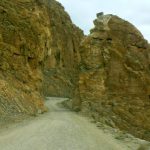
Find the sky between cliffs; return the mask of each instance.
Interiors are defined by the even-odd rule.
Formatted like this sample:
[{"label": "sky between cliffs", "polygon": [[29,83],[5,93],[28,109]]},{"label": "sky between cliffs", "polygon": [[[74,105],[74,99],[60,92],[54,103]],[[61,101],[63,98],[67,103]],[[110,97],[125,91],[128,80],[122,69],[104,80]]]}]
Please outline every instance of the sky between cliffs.
[{"label": "sky between cliffs", "polygon": [[85,34],[88,34],[90,29],[93,27],[93,21],[96,17],[96,13],[100,12],[104,12],[106,14],[110,13],[113,14],[117,15],[124,19],[129,21],[135,25],[142,33],[147,40],[150,41],[150,0],[57,0],[62,3],[66,10],[70,15],[74,23],[84,30]]}]

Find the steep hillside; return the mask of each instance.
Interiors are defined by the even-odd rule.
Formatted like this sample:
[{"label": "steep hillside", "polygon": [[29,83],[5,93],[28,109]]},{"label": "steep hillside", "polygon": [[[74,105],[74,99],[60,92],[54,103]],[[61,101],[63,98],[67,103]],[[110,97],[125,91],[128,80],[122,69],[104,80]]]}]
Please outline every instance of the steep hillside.
[{"label": "steep hillside", "polygon": [[83,36],[82,31],[72,24],[71,20],[67,13],[65,12],[63,7],[57,2],[53,0],[6,0],[1,0],[0,3],[0,69],[0,116],[10,116],[24,113],[31,114],[40,113],[46,110],[43,103],[43,94],[58,95],[67,95],[71,94],[74,82],[75,68],[78,62],[78,47],[81,37]]},{"label": "steep hillside", "polygon": [[48,55],[45,64],[44,73],[45,77],[44,84],[44,94],[50,96],[71,97],[73,96],[74,92],[78,79],[78,65],[80,61],[79,47],[81,40],[83,37],[83,32],[73,24],[72,23],[70,18],[68,14],[64,12],[64,8],[59,4],[54,1],[49,1],[48,7],[48,11],[50,23],[50,27],[49,27],[51,35],[49,42],[50,45]]},{"label": "steep hillside", "polygon": [[84,39],[82,43],[80,48],[81,60],[79,80],[79,85],[77,97],[74,101],[74,109],[80,108],[83,112],[88,113],[97,121],[101,120],[105,120],[109,124],[114,127],[118,127],[131,133],[142,138],[148,139],[150,140],[150,75],[150,47],[147,42],[142,35],[133,25],[126,21],[116,16],[110,15],[105,15],[101,14],[97,14],[97,18],[94,22],[95,28],[91,30],[91,34]]},{"label": "steep hillside", "polygon": [[118,127],[131,133],[139,137],[150,140],[150,51],[150,46],[139,31],[130,23],[114,15],[103,15],[103,13],[97,14],[97,18],[94,22],[95,26],[91,31],[90,35],[84,37],[82,30],[75,26],[61,4],[54,0],[1,0],[0,3],[0,120],[14,116],[25,114],[35,115],[37,113],[41,113],[47,110],[44,105],[44,96],[68,97],[73,98],[73,109],[84,112],[92,117],[97,121],[102,121],[114,127]]}]

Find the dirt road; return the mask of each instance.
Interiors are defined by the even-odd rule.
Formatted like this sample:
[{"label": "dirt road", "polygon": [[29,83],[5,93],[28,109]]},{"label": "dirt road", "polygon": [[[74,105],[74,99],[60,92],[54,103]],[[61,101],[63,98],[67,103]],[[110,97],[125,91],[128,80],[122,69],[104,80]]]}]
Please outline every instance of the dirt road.
[{"label": "dirt road", "polygon": [[1,133],[0,134],[0,150],[129,150],[128,146],[121,143],[116,139],[112,135],[106,134],[95,126],[95,125],[91,123],[85,118],[79,115],[64,108],[58,106],[57,103],[58,103],[65,99],[54,98],[50,98],[46,103],[49,108],[49,112],[39,116],[34,119],[28,121],[28,120],[20,124]]}]

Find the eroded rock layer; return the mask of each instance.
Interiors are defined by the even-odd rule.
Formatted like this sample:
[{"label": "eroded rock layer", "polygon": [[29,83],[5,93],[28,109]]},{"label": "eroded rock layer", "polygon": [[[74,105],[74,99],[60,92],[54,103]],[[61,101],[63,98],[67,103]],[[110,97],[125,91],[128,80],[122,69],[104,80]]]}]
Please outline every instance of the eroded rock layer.
[{"label": "eroded rock layer", "polygon": [[75,82],[74,77],[77,71],[75,69],[77,64],[79,60],[78,47],[80,39],[83,35],[81,30],[79,29],[72,23],[70,18],[61,5],[57,2],[53,0],[1,0],[0,3],[0,116],[5,115],[12,115],[22,113],[32,114],[44,112],[46,108],[44,106],[42,93],[56,96],[65,95],[62,93],[67,93],[71,94]]},{"label": "eroded rock layer", "polygon": [[80,48],[81,60],[79,80],[79,87],[77,90],[78,100],[80,97],[80,101],[74,101],[74,109],[79,105],[82,111],[89,114],[98,121],[104,117],[106,118],[106,122],[112,126],[117,126],[122,129],[126,130],[135,135],[146,139],[150,139],[150,72],[150,47],[147,42],[142,35],[133,25],[126,21],[116,16],[110,15],[104,15],[101,13],[97,14],[97,18],[94,22],[95,28],[91,30],[90,35],[85,38],[82,43]]}]

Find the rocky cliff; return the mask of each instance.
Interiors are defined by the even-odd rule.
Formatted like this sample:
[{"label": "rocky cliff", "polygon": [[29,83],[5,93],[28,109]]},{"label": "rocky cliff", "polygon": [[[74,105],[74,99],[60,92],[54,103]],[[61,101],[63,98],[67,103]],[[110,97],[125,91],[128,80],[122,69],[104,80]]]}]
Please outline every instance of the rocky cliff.
[{"label": "rocky cliff", "polygon": [[116,16],[112,15],[104,15],[101,13],[97,14],[97,18],[94,22],[95,26],[91,31],[90,35],[85,38],[81,44],[80,50],[81,58],[79,80],[79,86],[77,90],[77,94],[78,98],[74,102],[74,108],[79,106],[83,113],[87,113],[91,116],[97,121],[103,120],[108,124],[114,127],[118,127],[121,129],[126,130],[133,134],[142,138],[150,139],[150,118],[149,120],[150,112],[150,47],[147,41],[143,37],[141,33],[130,23]]},{"label": "rocky cliff", "polygon": [[76,67],[79,61],[78,46],[81,39],[83,35],[82,31],[75,26],[66,12],[65,12],[63,7],[57,2],[53,0],[11,0],[1,0],[0,3],[0,116],[10,116],[20,114],[33,114],[40,113],[46,110],[43,103],[43,94],[66,96],[71,95],[72,90],[74,86],[76,74]]},{"label": "rocky cliff", "polygon": [[150,46],[139,31],[130,23],[116,16],[110,15],[97,14],[97,18],[94,22],[95,26],[91,31],[90,35],[85,37],[80,29],[73,24],[69,16],[64,10],[63,6],[54,0],[1,0],[0,3],[0,119],[4,117],[6,118],[20,114],[34,114],[46,111],[44,104],[44,96],[52,96],[69,97],[73,98],[73,108],[88,114],[97,121],[102,121],[114,127],[118,127],[131,133],[141,138],[150,139],[150,61]]},{"label": "rocky cliff", "polygon": [[65,11],[64,13],[64,9],[59,3],[59,8],[57,3],[54,1],[49,1],[47,7],[48,5],[48,11],[50,23],[49,30],[50,28],[51,37],[49,41],[48,41],[50,45],[48,50],[49,50],[47,58],[45,62],[44,73],[45,78],[44,83],[44,91],[44,95],[53,96],[68,97],[72,97],[74,94],[74,90],[76,86],[78,79],[78,67],[80,60],[79,47],[82,37],[83,39],[83,34],[82,30],[81,30],[73,24],[69,16]]}]

